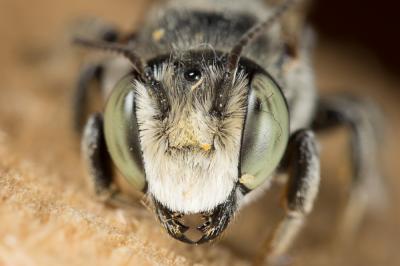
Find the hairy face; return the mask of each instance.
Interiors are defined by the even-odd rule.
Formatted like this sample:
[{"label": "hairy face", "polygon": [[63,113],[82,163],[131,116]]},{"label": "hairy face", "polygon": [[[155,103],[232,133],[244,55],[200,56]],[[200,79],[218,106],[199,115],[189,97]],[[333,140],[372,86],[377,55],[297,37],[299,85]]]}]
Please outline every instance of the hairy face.
[{"label": "hairy face", "polygon": [[136,81],[136,99],[137,107],[136,112],[139,129],[140,140],[149,193],[160,203],[172,211],[187,213],[209,212],[227,199],[234,189],[238,179],[238,170],[241,138],[246,110],[246,104],[248,88],[248,82],[244,73],[238,73],[226,102],[224,116],[215,116],[210,113],[224,71],[216,65],[201,60],[197,62],[180,60],[175,62],[171,60],[165,63],[153,66],[153,72],[156,80],[160,81],[165,89],[170,106],[168,114],[162,114],[157,102],[146,85]]},{"label": "hairy face", "polygon": [[[144,83],[133,74],[129,74],[117,83],[108,101],[105,113],[105,136],[108,148],[114,162],[123,175],[136,187],[143,190],[147,186],[147,191],[154,202],[157,215],[161,223],[173,237],[185,242],[201,244],[215,238],[224,230],[243,199],[246,193],[262,185],[273,173],[282,158],[287,143],[289,128],[287,106],[279,86],[268,74],[249,61],[243,60],[233,80],[227,81],[222,59],[209,54],[197,53],[197,56],[188,56],[189,60],[182,58],[161,58],[149,63],[152,80]],[[204,222],[196,228],[203,233],[203,237],[195,242],[186,238],[185,233],[188,227],[181,222],[182,215],[200,214]]]}]

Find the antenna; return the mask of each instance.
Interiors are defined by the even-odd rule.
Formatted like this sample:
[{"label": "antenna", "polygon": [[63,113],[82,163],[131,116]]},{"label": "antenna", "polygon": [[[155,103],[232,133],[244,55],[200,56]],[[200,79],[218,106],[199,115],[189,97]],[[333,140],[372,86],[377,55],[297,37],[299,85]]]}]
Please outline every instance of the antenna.
[{"label": "antenna", "polygon": [[286,0],[281,4],[280,4],[268,18],[260,23],[256,25],[251,28],[245,33],[242,36],[236,44],[231,50],[227,58],[226,71],[230,74],[227,76],[235,77],[231,74],[234,74],[237,68],[240,57],[243,50],[247,45],[253,41],[258,37],[266,30],[273,25],[276,21],[280,19],[285,12],[296,3],[296,0]]},{"label": "antenna", "polygon": [[136,54],[132,49],[132,48],[126,45],[122,45],[118,43],[104,42],[106,41],[91,40],[80,38],[76,37],[78,38],[74,38],[73,43],[82,46],[96,49],[109,51],[117,53],[122,55],[128,59],[132,64],[135,69],[141,76],[143,79],[145,76],[144,65],[139,55]]},{"label": "antenna", "polygon": [[225,72],[219,86],[218,86],[216,95],[213,102],[213,107],[211,113],[218,116],[222,116],[223,114],[226,102],[227,96],[229,94],[229,90],[233,85],[240,57],[244,48],[258,37],[267,29],[272,25],[291,7],[295,4],[296,0],[286,0],[277,7],[271,15],[266,20],[259,23],[252,27],[246,32],[242,36],[236,44],[231,50],[228,55],[225,67]]},{"label": "antenna", "polygon": [[134,52],[131,47],[117,43],[114,43],[102,41],[97,41],[89,40],[81,38],[74,38],[73,43],[86,47],[102,50],[108,51],[115,52],[124,56],[130,61],[142,80],[149,85],[149,87],[156,98],[158,102],[160,108],[161,114],[161,118],[165,117],[166,113],[169,111],[170,105],[167,94],[163,85],[161,82],[156,80],[152,71],[148,66],[145,67],[139,55]]}]

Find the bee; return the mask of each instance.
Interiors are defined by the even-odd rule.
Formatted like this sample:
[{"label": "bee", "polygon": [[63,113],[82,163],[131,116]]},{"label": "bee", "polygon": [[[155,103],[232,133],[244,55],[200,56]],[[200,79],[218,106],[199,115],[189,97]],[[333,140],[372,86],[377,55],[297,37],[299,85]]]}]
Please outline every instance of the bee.
[{"label": "bee", "polygon": [[[376,111],[372,103],[346,95],[320,97],[317,93],[311,61],[313,35],[304,21],[303,11],[307,1],[284,0],[274,5],[260,0],[244,1],[190,1],[172,0],[152,11],[140,29],[133,34],[122,34],[110,26],[102,26],[99,38],[76,37],[75,43],[85,47],[113,52],[119,55],[111,60],[86,66],[80,74],[74,101],[74,116],[77,129],[82,131],[82,150],[89,166],[91,179],[97,194],[113,196],[120,191],[111,189],[114,180],[113,167],[117,168],[130,185],[148,195],[154,205],[156,216],[169,235],[180,241],[191,244],[201,244],[214,240],[225,230],[235,214],[249,202],[265,191],[278,174],[287,173],[284,203],[286,213],[261,252],[260,259],[279,257],[288,249],[313,207],[320,181],[320,168],[319,151],[315,133],[341,125],[348,127],[351,137],[353,176],[349,213],[364,209],[368,202],[366,195],[371,188],[371,181],[380,177],[378,161]],[[83,128],[83,123],[90,100],[89,87],[96,79],[106,100],[103,113],[92,113]],[[195,229],[201,233],[200,239],[192,239],[185,234],[190,228],[185,222],[185,216],[199,214],[202,219]]]}]

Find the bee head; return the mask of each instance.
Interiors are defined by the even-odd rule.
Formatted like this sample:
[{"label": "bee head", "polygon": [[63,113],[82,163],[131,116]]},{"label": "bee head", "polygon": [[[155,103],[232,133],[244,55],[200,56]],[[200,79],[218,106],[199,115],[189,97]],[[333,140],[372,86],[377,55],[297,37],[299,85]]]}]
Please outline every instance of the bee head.
[{"label": "bee head", "polygon": [[[278,85],[268,73],[241,55],[243,48],[258,36],[263,28],[269,25],[278,18],[292,1],[288,0],[272,18],[248,30],[228,54],[216,51],[190,51],[158,57],[144,63],[129,46],[89,41],[78,39],[78,43],[95,48],[108,49],[124,55],[130,60],[134,70],[117,83],[105,106],[104,129],[107,146],[114,163],[122,174],[138,189],[145,189],[153,200],[157,215],[161,223],[172,237],[185,242],[198,244],[207,242],[219,236],[228,224],[246,193],[258,187],[273,174],[281,159],[286,148],[289,134],[289,116],[285,99]],[[184,216],[199,213],[203,221],[195,228],[202,233],[201,238],[196,240],[189,239],[185,234],[189,227],[184,223]]]},{"label": "bee head", "polygon": [[[112,158],[117,167],[134,186],[143,189],[147,183],[147,192],[153,200],[158,218],[172,237],[188,243],[204,243],[217,237],[226,227],[237,209],[245,193],[261,185],[272,173],[282,157],[288,138],[288,115],[286,103],[278,86],[268,74],[249,60],[242,58],[234,78],[227,83],[225,65],[227,58],[225,54],[212,51],[191,51],[183,55],[159,57],[148,62],[147,75],[152,77],[151,82],[142,80],[139,75],[132,73],[123,78],[116,86],[108,101],[105,112],[105,138]],[[201,220],[196,227],[203,237],[195,241],[188,238],[184,233],[190,228],[184,223],[185,215],[200,214]]]}]

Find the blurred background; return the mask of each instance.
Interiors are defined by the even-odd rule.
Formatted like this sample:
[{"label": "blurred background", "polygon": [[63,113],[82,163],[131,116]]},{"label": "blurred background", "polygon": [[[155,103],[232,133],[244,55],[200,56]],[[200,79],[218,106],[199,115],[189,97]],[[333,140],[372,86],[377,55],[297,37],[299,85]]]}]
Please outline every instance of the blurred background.
[{"label": "blurred background", "polygon": [[[130,209],[111,209],[96,201],[88,192],[84,181],[85,169],[80,160],[78,139],[71,129],[70,101],[80,62],[78,50],[70,45],[70,36],[73,26],[81,18],[96,17],[112,22],[126,30],[138,28],[152,1],[138,0],[59,1],[41,0],[30,2],[19,0],[0,0],[0,230],[0,265],[176,265],[248,265],[251,258],[283,213],[280,207],[280,187],[274,187],[257,202],[251,205],[241,213],[221,241],[215,244],[198,247],[187,246],[170,239],[159,226],[152,213],[139,203]],[[289,253],[288,263],[292,265],[400,265],[400,223],[400,182],[398,178],[400,166],[397,162],[400,150],[400,141],[396,134],[400,129],[399,85],[400,61],[400,26],[398,1],[346,0],[327,1],[315,0],[310,12],[310,22],[317,31],[317,43],[314,61],[317,83],[322,94],[346,91],[375,100],[382,108],[388,129],[381,143],[387,202],[384,208],[380,205],[368,214],[358,229],[356,236],[346,243],[337,241],[337,221],[345,203],[349,177],[349,164],[348,135],[340,128],[320,137],[322,149],[322,180],[320,196],[304,230]]]},{"label": "blurred background", "polygon": [[310,17],[311,22],[317,29],[321,37],[328,38],[332,41],[344,43],[351,45],[356,45],[358,49],[363,49],[368,50],[371,54],[377,58],[386,71],[392,72],[392,74],[399,74],[400,68],[400,53],[396,52],[400,44],[400,32],[398,12],[400,8],[400,4],[398,1],[390,0],[379,1],[379,5],[376,1],[368,0],[357,0],[347,1],[343,0],[329,1],[319,1],[317,0],[312,7]]}]

